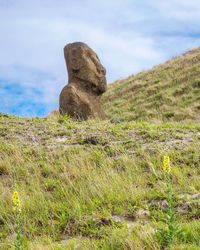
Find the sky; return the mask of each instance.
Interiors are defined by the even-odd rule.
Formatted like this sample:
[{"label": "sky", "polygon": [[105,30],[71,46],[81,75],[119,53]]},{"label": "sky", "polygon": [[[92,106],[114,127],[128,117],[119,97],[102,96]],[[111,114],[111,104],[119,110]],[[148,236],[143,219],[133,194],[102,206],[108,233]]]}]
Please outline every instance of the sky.
[{"label": "sky", "polygon": [[169,0],[165,1],[157,0],[0,0],[0,112],[28,117],[37,116],[45,116],[50,112],[58,108],[59,94],[62,89],[68,82],[67,73],[63,52],[63,47],[68,43],[79,41],[87,43],[98,55],[107,72],[107,79],[109,83],[150,68],[184,52],[190,49],[200,46],[200,0]]}]

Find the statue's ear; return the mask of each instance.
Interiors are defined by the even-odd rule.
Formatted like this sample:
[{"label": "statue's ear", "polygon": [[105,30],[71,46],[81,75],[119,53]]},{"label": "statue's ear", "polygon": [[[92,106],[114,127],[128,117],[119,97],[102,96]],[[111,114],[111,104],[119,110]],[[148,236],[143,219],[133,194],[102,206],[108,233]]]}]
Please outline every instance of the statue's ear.
[{"label": "statue's ear", "polygon": [[75,70],[76,71],[80,69],[80,60],[77,58],[79,57],[78,52],[76,48],[74,48],[70,50],[69,53],[70,63],[72,70]]}]

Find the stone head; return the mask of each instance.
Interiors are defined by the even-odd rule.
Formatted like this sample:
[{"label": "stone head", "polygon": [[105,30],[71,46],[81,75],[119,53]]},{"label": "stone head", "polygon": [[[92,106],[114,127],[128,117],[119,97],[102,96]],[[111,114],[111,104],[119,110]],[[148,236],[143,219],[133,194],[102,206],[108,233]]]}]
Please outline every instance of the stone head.
[{"label": "stone head", "polygon": [[72,82],[81,82],[87,84],[87,85],[92,91],[98,95],[99,95],[106,91],[106,71],[102,64],[101,63],[96,53],[87,45],[83,43],[79,42],[75,42],[67,45],[64,48],[64,54],[68,72],[69,78],[69,83]]}]

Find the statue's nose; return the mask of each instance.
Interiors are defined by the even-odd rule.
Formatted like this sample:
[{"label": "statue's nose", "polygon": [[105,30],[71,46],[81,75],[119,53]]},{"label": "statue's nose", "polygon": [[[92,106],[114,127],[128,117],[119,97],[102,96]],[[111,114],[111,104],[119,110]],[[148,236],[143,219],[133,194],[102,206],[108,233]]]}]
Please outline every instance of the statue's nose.
[{"label": "statue's nose", "polygon": [[101,67],[101,73],[105,75],[106,75],[106,70],[102,65]]},{"label": "statue's nose", "polygon": [[102,64],[101,67],[100,66],[99,70],[104,76],[106,74],[106,70]]}]

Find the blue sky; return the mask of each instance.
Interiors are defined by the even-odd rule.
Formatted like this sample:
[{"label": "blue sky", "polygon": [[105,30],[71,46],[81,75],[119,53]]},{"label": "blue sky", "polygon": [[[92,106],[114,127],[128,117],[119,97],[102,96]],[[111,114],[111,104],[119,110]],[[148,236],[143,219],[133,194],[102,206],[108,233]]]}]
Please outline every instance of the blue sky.
[{"label": "blue sky", "polygon": [[67,73],[63,55],[63,48],[65,44],[75,41],[81,41],[85,42],[96,51],[107,70],[108,83],[149,68],[193,48],[200,46],[200,0],[194,0],[187,1],[181,0],[170,0],[166,1],[156,0],[73,0],[0,0],[0,35],[1,39],[0,48],[0,112],[2,112],[24,116],[44,116],[58,107],[58,97],[62,88],[67,82]]}]

